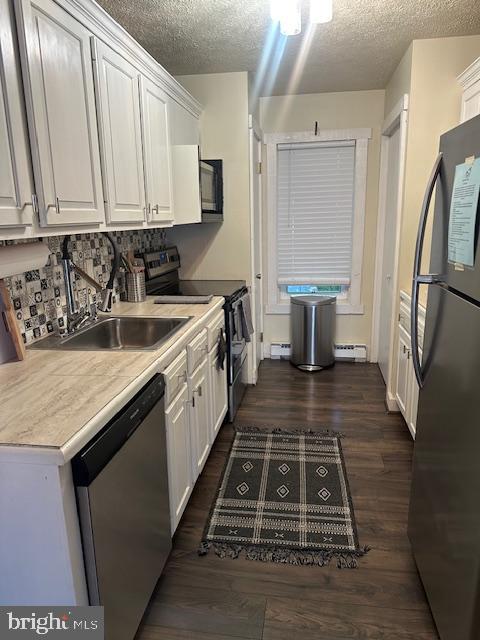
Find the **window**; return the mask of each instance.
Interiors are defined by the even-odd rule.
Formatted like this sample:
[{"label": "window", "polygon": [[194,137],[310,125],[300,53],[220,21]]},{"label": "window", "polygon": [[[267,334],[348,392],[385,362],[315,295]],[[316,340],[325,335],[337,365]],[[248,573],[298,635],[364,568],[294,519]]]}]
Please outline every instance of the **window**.
[{"label": "window", "polygon": [[363,313],[360,301],[361,267],[363,252],[363,234],[366,182],[367,145],[371,130],[363,130],[324,132],[319,136],[305,134],[267,135],[268,166],[269,244],[268,293],[267,313],[288,313],[290,295],[336,295],[339,313]]}]

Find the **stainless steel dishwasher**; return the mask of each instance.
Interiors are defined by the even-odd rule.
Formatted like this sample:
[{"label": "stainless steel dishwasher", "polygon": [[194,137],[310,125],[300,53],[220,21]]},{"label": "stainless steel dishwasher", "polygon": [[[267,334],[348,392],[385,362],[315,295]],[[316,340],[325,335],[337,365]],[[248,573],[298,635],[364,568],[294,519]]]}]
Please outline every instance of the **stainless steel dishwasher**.
[{"label": "stainless steel dishwasher", "polygon": [[140,391],[102,431],[76,455],[72,462],[73,477],[76,487],[90,604],[104,606],[106,640],[132,640],[171,549],[171,544],[164,402],[164,380],[158,374],[144,389]]}]

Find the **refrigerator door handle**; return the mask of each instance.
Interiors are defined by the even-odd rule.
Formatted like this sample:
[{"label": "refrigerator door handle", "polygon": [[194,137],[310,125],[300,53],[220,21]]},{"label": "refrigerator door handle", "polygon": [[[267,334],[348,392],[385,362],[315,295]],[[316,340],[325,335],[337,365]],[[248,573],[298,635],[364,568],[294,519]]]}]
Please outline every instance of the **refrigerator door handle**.
[{"label": "refrigerator door handle", "polygon": [[420,274],[426,226],[430,204],[440,170],[443,154],[441,151],[437,157],[428,182],[422,206],[417,236],[415,252],[412,286],[411,333],[412,361],[417,381],[420,388],[422,388],[424,384],[419,354],[418,337],[418,297],[420,284],[430,285],[443,281],[443,276],[433,274],[423,275]]}]

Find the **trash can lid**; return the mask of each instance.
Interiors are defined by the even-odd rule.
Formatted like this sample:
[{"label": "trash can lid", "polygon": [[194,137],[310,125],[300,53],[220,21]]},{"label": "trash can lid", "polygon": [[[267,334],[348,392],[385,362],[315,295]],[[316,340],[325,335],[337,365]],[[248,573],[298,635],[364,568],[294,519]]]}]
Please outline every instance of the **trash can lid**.
[{"label": "trash can lid", "polygon": [[313,295],[309,296],[291,296],[291,303],[304,306],[316,306],[334,304],[336,301],[336,297],[332,296]]}]

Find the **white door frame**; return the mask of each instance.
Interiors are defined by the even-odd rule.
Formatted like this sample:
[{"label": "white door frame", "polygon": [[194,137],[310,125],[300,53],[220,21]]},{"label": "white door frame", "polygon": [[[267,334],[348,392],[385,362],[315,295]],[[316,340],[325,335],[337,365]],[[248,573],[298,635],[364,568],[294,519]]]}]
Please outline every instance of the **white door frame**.
[{"label": "white door frame", "polygon": [[407,141],[408,111],[409,95],[405,93],[386,118],[382,127],[379,191],[379,201],[377,223],[375,271],[372,331],[371,362],[378,362],[380,326],[380,311],[383,276],[383,255],[386,213],[388,158],[388,150],[390,137],[400,127],[400,150],[395,244],[394,267],[392,277],[392,288],[393,294],[387,384],[387,405],[390,410],[397,410],[394,390],[392,389],[394,376],[393,368],[394,360],[394,343],[398,303],[398,270],[404,194],[404,185]]},{"label": "white door frame", "polygon": [[[256,160],[256,146],[263,143],[263,134],[258,124],[255,120],[252,114],[249,114],[248,122],[249,126],[249,169],[250,191],[250,230],[251,278],[251,304],[252,318],[254,323],[255,333],[258,331],[263,334],[263,282],[262,282],[259,290],[260,294],[260,304],[262,309],[262,313],[259,314],[261,326],[256,327],[256,301],[253,289],[255,282],[256,275],[255,271],[256,243],[254,235],[255,223],[255,209],[253,182],[260,176],[260,201],[258,211],[260,218],[258,228],[262,230],[262,208],[263,196],[262,175],[255,172]],[[256,357],[256,334],[250,344],[250,350],[249,359],[250,363],[249,370],[249,381],[256,385],[257,380]],[[260,238],[259,246],[260,250],[260,254],[258,257],[259,262],[263,267],[262,242],[262,238]],[[261,351],[261,359],[264,359],[263,341],[262,340]]]}]

